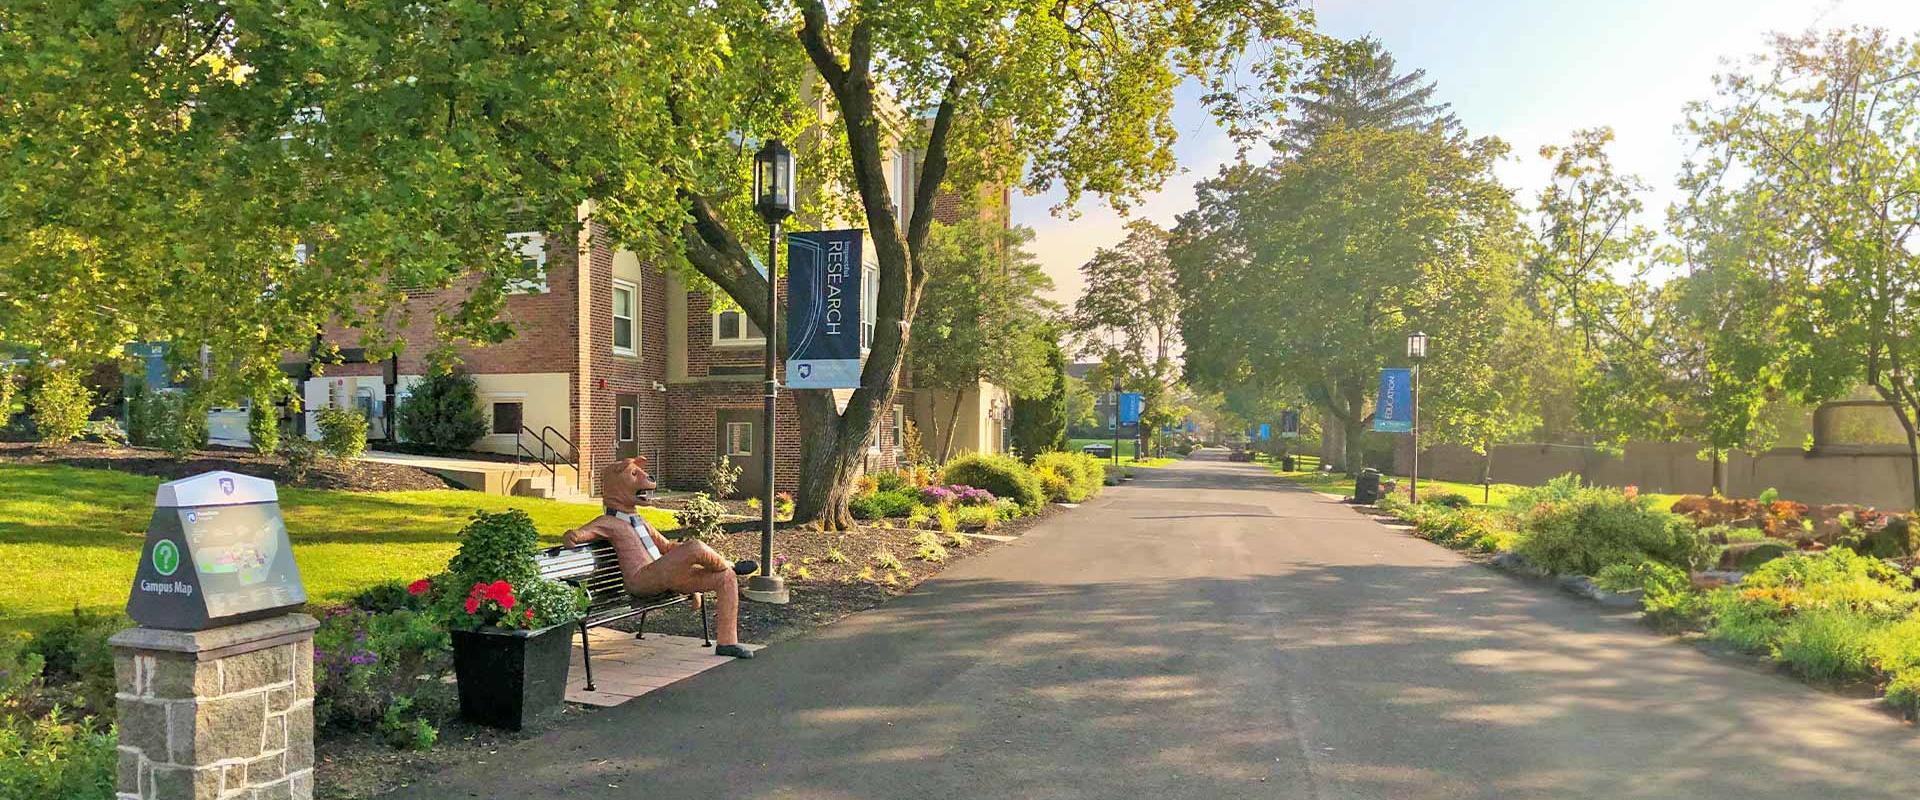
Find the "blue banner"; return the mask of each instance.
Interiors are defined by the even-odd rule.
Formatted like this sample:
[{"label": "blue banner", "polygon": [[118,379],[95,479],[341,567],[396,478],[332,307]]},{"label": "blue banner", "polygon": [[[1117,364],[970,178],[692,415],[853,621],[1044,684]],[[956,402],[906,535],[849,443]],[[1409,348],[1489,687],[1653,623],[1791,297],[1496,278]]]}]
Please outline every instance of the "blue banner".
[{"label": "blue banner", "polygon": [[1190,419],[1185,421],[1185,429],[1188,434],[1197,433],[1197,423],[1193,420]]},{"label": "blue banner", "polygon": [[1121,425],[1138,424],[1141,418],[1143,407],[1143,398],[1141,394],[1136,392],[1124,392],[1119,395],[1118,409],[1119,415],[1118,421]]},{"label": "blue banner", "polygon": [[1268,423],[1261,423],[1258,427],[1258,439],[1263,440],[1269,440],[1271,437],[1271,425]]},{"label": "blue banner", "polygon": [[1381,370],[1374,420],[1373,430],[1379,432],[1409,432],[1413,430],[1411,371],[1405,368],[1389,368]]},{"label": "blue banner", "polygon": [[789,257],[788,349],[786,363],[786,387],[797,389],[857,388],[860,384],[862,311],[861,264],[862,229],[792,233],[788,237]]}]

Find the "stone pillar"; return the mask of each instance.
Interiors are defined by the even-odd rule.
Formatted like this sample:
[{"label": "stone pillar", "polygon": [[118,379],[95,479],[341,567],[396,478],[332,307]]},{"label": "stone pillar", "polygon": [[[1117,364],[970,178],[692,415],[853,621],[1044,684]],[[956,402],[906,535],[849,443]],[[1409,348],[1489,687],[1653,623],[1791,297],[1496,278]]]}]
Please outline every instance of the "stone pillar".
[{"label": "stone pillar", "polygon": [[313,796],[313,632],[319,623],[306,614],[290,614],[200,631],[177,631],[140,627],[123,630],[110,639],[115,651],[119,737],[118,800],[307,800]]}]

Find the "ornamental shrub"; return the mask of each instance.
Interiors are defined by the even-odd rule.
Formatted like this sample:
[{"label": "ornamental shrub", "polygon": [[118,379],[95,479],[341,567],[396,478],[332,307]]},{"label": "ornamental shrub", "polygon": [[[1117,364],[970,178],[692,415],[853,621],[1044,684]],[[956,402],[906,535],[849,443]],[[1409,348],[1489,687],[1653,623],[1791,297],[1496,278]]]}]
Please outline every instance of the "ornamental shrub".
[{"label": "ornamental shrub", "polygon": [[271,455],[279,450],[280,429],[277,409],[269,397],[261,395],[253,398],[250,406],[247,426],[250,445],[255,452],[261,455]]},{"label": "ornamental shrub", "polygon": [[447,575],[434,584],[436,613],[448,628],[457,630],[542,628],[576,621],[585,606],[580,591],[561,582],[540,578],[535,560],[538,533],[524,510],[512,509],[497,514],[478,510],[461,533],[460,548],[449,562]]},{"label": "ornamental shrub", "polygon": [[1027,513],[1037,512],[1046,501],[1038,479],[1030,469],[1017,459],[1007,455],[967,454],[948,462],[942,472],[942,481],[948,484],[958,484],[985,489],[997,497],[1012,498]]},{"label": "ornamental shrub", "polygon": [[[1540,493],[1549,499],[1533,500],[1520,515],[1522,535],[1515,541],[1514,550],[1538,566],[1558,574],[1593,575],[1614,564],[1635,564],[1649,559],[1683,569],[1702,564],[1711,554],[1709,544],[1688,519],[1653,509],[1645,497],[1630,497],[1619,491],[1596,487],[1576,489],[1566,493]],[[1578,485],[1577,477],[1569,482]]]},{"label": "ornamental shrub", "polygon": [[701,540],[718,535],[721,531],[721,520],[726,510],[723,506],[705,493],[696,493],[686,501],[683,508],[675,512],[675,517],[686,537],[695,540]]},{"label": "ornamental shrub", "polygon": [[368,424],[367,419],[356,410],[329,406],[320,410],[317,415],[317,424],[321,434],[318,448],[336,459],[350,460],[359,458],[366,451]]},{"label": "ornamental shrub", "polygon": [[1049,498],[1057,502],[1079,503],[1089,499],[1100,492],[1105,480],[1105,465],[1101,460],[1083,452],[1048,452],[1037,456],[1034,461],[1035,470],[1051,470],[1064,479],[1064,490],[1056,495],[1049,491]]},{"label": "ornamental shrub", "polygon": [[1511,548],[1515,536],[1502,515],[1479,509],[1451,510],[1444,506],[1421,506],[1402,505],[1403,512],[1412,514],[1416,535],[1447,546],[1481,552],[1495,552]]},{"label": "ornamental shrub", "polygon": [[858,495],[850,501],[850,511],[857,519],[872,520],[894,517],[906,517],[920,504],[920,497],[903,489],[895,491],[874,491]]},{"label": "ornamental shrub", "polygon": [[1464,494],[1450,492],[1425,496],[1421,499],[1422,503],[1457,509],[1466,508],[1472,505],[1472,501]]},{"label": "ornamental shrub", "polygon": [[76,606],[70,614],[35,634],[27,645],[27,651],[39,657],[42,664],[43,693],[79,717],[92,717],[103,723],[114,719],[116,685],[112,649],[107,640],[130,623],[124,615],[83,610]]},{"label": "ornamental shrub", "polygon": [[732,459],[726,456],[721,456],[710,465],[707,477],[707,485],[714,498],[729,498],[735,495],[742,472],[742,468],[735,464]]},{"label": "ornamental shrub", "polygon": [[408,441],[436,448],[450,450],[466,450],[488,433],[488,423],[479,403],[477,381],[465,372],[435,371],[411,387],[410,393],[399,404],[395,411],[395,421],[400,435]]},{"label": "ornamental shrub", "polygon": [[435,737],[435,722],[446,717],[453,707],[451,685],[444,681],[451,668],[450,635],[428,615],[406,609],[376,613],[342,605],[324,614],[314,639],[315,723],[322,730],[355,731],[375,728],[391,746],[410,749]]},{"label": "ornamental shrub", "polygon": [[93,393],[72,369],[51,369],[34,389],[31,398],[33,409],[32,419],[39,442],[49,444],[66,443],[78,438],[85,430],[88,418],[94,406]]},{"label": "ornamental shrub", "polygon": [[1835,608],[1803,610],[1793,615],[1780,631],[1773,649],[1773,656],[1804,677],[1819,681],[1843,681],[1856,680],[1867,676],[1869,646],[1877,623],[1873,618],[1855,611]]}]

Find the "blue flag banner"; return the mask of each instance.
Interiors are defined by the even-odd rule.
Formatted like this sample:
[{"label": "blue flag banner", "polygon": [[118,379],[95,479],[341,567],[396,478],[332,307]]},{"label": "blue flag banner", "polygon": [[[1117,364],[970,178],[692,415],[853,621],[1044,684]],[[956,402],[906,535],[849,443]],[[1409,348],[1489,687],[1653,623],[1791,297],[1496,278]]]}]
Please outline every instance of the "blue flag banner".
[{"label": "blue flag banner", "polygon": [[1378,432],[1409,432],[1413,430],[1411,387],[1411,371],[1405,368],[1381,369],[1373,429]]},{"label": "blue flag banner", "polygon": [[1258,428],[1258,439],[1263,440],[1269,440],[1271,437],[1271,425],[1268,423],[1261,423]]},{"label": "blue flag banner", "polygon": [[1122,392],[1118,399],[1119,424],[1123,425],[1140,423],[1143,406],[1143,399],[1141,394],[1136,392]]},{"label": "blue flag banner", "polygon": [[861,251],[863,231],[859,229],[793,233],[788,236],[789,257],[788,348],[786,363],[786,386],[795,389],[857,388],[860,384],[861,362]]},{"label": "blue flag banner", "polygon": [[1187,433],[1197,433],[1197,423],[1193,420],[1190,419],[1185,421],[1185,429]]}]

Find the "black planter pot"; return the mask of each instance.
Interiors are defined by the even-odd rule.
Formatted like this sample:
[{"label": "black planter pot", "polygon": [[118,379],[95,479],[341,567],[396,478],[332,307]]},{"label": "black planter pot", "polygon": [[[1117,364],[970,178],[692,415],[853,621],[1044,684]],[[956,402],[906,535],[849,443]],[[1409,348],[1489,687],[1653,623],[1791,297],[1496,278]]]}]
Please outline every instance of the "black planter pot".
[{"label": "black planter pot", "polygon": [[572,625],[558,625],[538,630],[508,631],[452,631],[455,670],[462,717],[471,722],[516,731],[533,721],[562,709],[570,663]]}]

